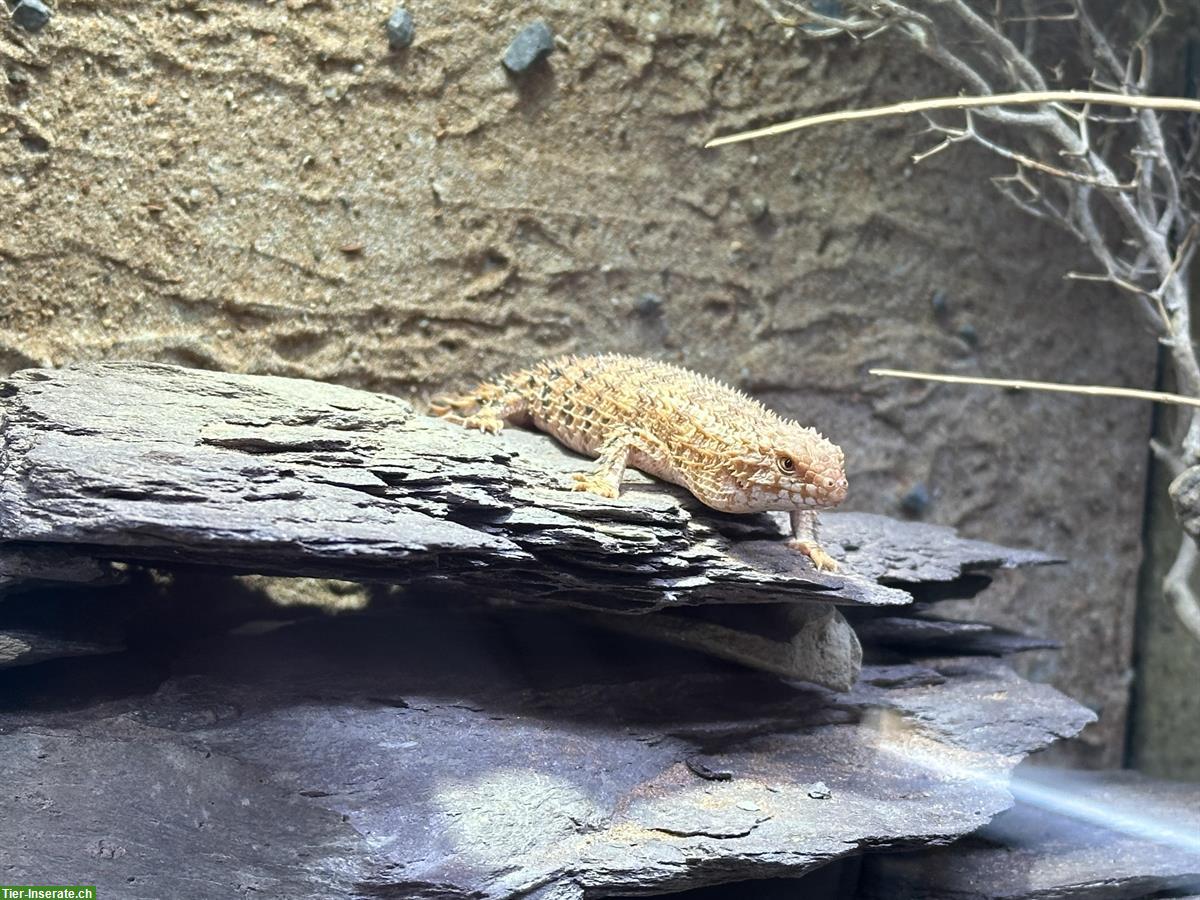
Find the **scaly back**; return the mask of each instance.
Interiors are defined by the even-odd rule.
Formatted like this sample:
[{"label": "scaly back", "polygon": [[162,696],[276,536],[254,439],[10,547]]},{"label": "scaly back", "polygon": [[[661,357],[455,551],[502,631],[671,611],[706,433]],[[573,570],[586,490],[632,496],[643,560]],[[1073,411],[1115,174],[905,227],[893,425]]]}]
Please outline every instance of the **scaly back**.
[{"label": "scaly back", "polygon": [[520,394],[526,402],[528,417],[536,427],[548,431],[579,452],[593,452],[615,428],[636,427],[674,450],[688,446],[718,453],[745,442],[752,432],[766,439],[780,418],[751,397],[713,379],[668,363],[616,354],[590,356],[562,356],[500,378],[502,388]]}]

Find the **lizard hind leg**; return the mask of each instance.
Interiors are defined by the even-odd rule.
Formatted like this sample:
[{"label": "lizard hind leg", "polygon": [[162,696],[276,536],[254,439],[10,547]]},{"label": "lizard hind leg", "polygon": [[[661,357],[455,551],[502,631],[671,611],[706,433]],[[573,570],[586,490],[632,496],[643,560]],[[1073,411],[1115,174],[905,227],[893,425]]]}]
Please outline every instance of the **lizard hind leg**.
[{"label": "lizard hind leg", "polygon": [[469,429],[477,429],[490,434],[496,434],[502,430],[506,421],[524,415],[527,405],[524,397],[500,384],[482,384],[473,393],[443,398],[437,398],[430,403],[430,412],[449,422],[461,425]]}]

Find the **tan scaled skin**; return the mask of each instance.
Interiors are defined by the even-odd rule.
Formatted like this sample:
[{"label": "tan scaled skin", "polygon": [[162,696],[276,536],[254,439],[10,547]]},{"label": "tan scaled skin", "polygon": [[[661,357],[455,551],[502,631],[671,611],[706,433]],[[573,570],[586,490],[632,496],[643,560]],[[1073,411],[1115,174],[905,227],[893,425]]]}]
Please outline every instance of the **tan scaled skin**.
[{"label": "tan scaled skin", "polygon": [[491,433],[499,432],[506,421],[539,428],[573,450],[599,459],[593,471],[574,474],[575,489],[617,498],[626,465],[687,488],[702,503],[723,512],[789,511],[794,536],[788,545],[806,554],[820,571],[837,571],[837,564],[816,542],[816,511],[842,503],[848,491],[842,450],[814,430],[780,416],[744,394],[710,378],[670,364],[609,353],[597,356],[562,356],[498,378],[465,395],[434,402],[430,410],[450,421]]}]

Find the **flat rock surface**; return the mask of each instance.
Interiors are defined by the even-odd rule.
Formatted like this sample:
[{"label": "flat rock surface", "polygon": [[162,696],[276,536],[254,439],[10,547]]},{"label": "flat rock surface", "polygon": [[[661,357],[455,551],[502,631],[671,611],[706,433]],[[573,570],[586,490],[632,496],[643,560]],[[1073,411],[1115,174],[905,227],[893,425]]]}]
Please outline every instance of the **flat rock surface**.
[{"label": "flat rock surface", "polygon": [[912,653],[976,654],[1002,656],[1031,650],[1058,649],[1061,645],[1056,641],[1022,634],[982,622],[946,620],[934,617],[911,616],[869,616],[852,624],[863,644],[874,644]]},{"label": "flat rock surface", "polygon": [[1200,893],[1200,785],[1158,780],[1129,771],[1070,772],[1023,768],[1014,779],[1013,788],[1020,802],[977,833],[950,848],[866,860],[864,897],[936,900],[1127,900],[1162,896],[1181,897]]},{"label": "flat rock surface", "polygon": [[[702,507],[685,491],[633,473],[619,500],[571,492],[569,474],[590,465],[542,435],[511,428],[496,438],[419,415],[398,398],[299,379],[222,374],[155,364],[111,363],[19,372],[0,388],[0,537],[9,551],[65,545],[89,560],[202,566],[231,571],[389,581],[453,588],[486,586],[493,595],[507,592],[522,600],[640,612],[682,603],[823,600],[846,605],[907,604],[912,584],[938,583],[951,595],[977,591],[979,575],[1001,567],[1047,562],[1048,556],[959,538],[949,528],[897,521],[867,514],[826,514],[824,542],[842,564],[842,574],[818,573],[805,558],[783,546],[782,515],[724,516]],[[0,580],[18,578],[21,570],[1,556]]]},{"label": "flat rock surface", "polygon": [[567,900],[608,893],[664,893],[706,883],[798,874],[859,849],[940,843],[974,830],[1010,803],[1005,776],[1021,757],[1079,729],[1094,716],[1049,687],[1025,682],[996,660],[929,660],[921,666],[869,667],[852,693],[838,694],[788,684],[700,656],[624,637],[602,639],[563,616],[510,610],[484,619],[443,613],[311,622],[256,636],[211,638],[149,665],[123,656],[73,659],[0,673],[0,776],[7,808],[0,821],[6,881],[22,884],[51,872],[62,882],[96,884],[103,896],[209,898],[220,888],[297,898],[338,896],[423,898],[514,897]]}]

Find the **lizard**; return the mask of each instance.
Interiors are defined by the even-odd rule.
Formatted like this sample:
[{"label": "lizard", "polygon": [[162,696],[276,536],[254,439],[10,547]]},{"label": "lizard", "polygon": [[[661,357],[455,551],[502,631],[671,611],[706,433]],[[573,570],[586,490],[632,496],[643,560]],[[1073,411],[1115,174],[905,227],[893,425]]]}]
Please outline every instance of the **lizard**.
[{"label": "lizard", "polygon": [[594,470],[573,474],[573,489],[616,499],[627,465],[688,489],[701,503],[722,512],[741,513],[788,510],[793,535],[787,544],[807,556],[819,571],[837,571],[837,562],[818,544],[816,511],[842,503],[848,490],[842,449],[813,429],[781,416],[747,395],[712,378],[672,364],[618,354],[584,356],[565,355],[499,376],[464,395],[433,399],[429,411],[451,422],[492,434],[499,433],[506,423],[529,425],[548,433],[571,450],[597,458]]}]

